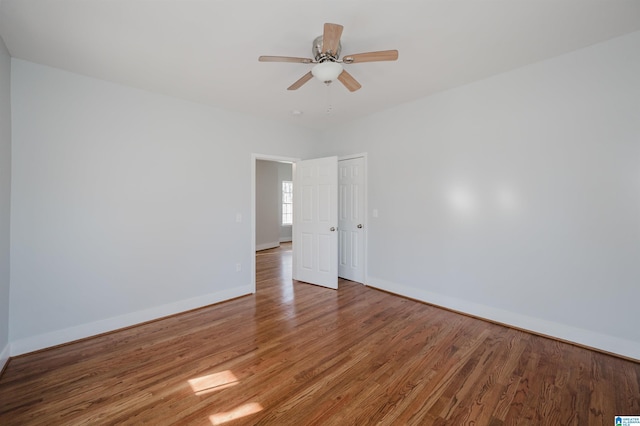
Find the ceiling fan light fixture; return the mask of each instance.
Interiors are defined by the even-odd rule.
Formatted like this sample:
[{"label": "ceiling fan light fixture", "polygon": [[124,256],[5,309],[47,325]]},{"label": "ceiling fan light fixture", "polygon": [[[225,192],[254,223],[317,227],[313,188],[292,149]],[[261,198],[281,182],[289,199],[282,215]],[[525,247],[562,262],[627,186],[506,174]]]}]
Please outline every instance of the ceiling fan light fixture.
[{"label": "ceiling fan light fixture", "polygon": [[329,82],[335,80],[342,73],[343,69],[342,64],[335,62],[329,61],[325,61],[314,66],[311,71],[314,77],[323,82]]}]

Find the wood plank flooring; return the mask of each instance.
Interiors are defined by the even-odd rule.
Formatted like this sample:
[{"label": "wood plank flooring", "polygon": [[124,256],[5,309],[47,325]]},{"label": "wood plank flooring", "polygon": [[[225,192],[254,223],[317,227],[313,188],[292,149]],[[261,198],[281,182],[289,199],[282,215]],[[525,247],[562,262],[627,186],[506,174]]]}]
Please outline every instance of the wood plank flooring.
[{"label": "wood plank flooring", "polygon": [[640,364],[457,314],[342,280],[338,291],[291,281],[291,245],[257,254],[257,293],[252,295],[95,338],[12,359],[0,379],[0,425],[164,424],[213,425],[490,425],[613,425],[615,415],[640,415]]}]

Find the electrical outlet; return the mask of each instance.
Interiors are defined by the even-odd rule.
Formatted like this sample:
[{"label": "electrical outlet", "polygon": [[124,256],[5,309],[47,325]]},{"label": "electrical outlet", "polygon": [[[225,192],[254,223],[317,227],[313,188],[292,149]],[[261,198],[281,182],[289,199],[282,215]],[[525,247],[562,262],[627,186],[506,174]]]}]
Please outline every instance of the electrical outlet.
[{"label": "electrical outlet", "polygon": [[242,267],[241,263],[236,263],[236,272],[241,272],[242,268]]}]

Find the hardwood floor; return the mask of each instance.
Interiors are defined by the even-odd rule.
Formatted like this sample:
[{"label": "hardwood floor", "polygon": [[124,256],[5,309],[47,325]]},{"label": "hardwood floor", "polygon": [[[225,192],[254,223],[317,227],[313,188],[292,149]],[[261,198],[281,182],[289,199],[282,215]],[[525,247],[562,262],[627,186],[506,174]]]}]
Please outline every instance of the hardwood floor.
[{"label": "hardwood floor", "polygon": [[342,280],[338,291],[290,281],[291,254],[289,245],[257,254],[257,293],[252,295],[76,343],[11,359],[0,381],[0,425],[152,424],[351,425],[613,425],[615,415],[640,415],[640,368],[639,364],[457,314]]}]

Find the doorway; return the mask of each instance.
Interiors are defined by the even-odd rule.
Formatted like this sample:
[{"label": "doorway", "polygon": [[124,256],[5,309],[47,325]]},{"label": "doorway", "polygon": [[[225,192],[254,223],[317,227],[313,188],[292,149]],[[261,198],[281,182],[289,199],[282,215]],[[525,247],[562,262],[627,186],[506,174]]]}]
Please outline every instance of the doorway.
[{"label": "doorway", "polygon": [[[257,239],[258,226],[257,225],[257,199],[258,195],[257,176],[258,161],[264,161],[268,162],[293,164],[300,160],[297,158],[258,154],[252,154],[251,161],[251,215],[251,258],[255,260],[251,264],[251,287],[254,294],[256,291],[256,264],[255,259],[257,250],[266,249],[277,246],[281,237],[273,237],[269,238],[268,236],[261,240]],[[278,196],[275,192],[278,188],[274,187],[274,198]],[[277,230],[276,234],[280,235]]]},{"label": "doorway", "polygon": [[293,196],[292,191],[293,169],[292,163],[262,160],[258,159],[256,165],[256,251],[264,250],[279,247],[280,243],[292,241]]},{"label": "doorway", "polygon": [[[339,224],[338,229],[345,232],[340,233],[337,254],[339,265],[338,276],[355,282],[366,284],[366,236],[367,232],[366,223],[366,154],[356,154],[338,158],[340,168],[338,174],[338,182],[341,187],[338,196]],[[255,260],[256,250],[270,248],[256,244],[257,221],[256,200],[257,195],[256,170],[257,161],[262,161],[295,164],[301,160],[290,157],[256,154],[252,154],[252,183],[251,210],[252,214],[251,227],[251,244],[252,256]],[[254,261],[251,266],[252,287],[254,294],[256,290],[256,266]],[[294,246],[294,260],[296,255]]]}]

